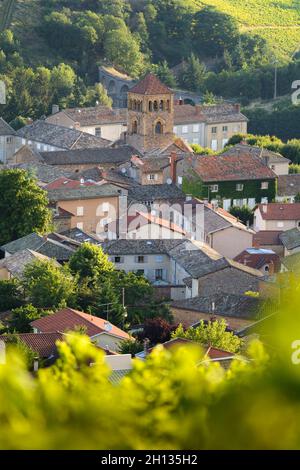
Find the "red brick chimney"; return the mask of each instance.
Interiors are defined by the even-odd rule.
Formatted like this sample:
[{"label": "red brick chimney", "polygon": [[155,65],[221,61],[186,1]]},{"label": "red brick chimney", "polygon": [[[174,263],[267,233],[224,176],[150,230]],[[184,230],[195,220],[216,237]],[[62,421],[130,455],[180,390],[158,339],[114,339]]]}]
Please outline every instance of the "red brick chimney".
[{"label": "red brick chimney", "polygon": [[177,180],[177,156],[176,152],[171,152],[170,159],[170,167],[171,165],[170,172],[171,178],[173,183],[176,184]]}]

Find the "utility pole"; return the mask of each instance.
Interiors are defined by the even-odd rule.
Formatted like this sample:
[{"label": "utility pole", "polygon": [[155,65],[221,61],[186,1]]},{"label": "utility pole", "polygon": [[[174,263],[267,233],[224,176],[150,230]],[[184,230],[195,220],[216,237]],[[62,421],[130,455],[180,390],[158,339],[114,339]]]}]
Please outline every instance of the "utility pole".
[{"label": "utility pole", "polygon": [[277,98],[277,90],[278,74],[278,61],[276,58],[274,62],[275,67],[274,74],[274,100],[278,99]]}]

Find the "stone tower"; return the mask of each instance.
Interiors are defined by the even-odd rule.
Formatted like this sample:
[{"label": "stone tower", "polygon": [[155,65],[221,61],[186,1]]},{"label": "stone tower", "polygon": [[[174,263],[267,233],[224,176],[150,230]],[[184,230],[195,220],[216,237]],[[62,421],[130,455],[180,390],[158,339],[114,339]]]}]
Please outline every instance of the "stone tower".
[{"label": "stone tower", "polygon": [[161,83],[159,79],[153,74],[149,74],[133,87],[128,93],[128,118],[127,143],[136,149],[144,155],[155,150],[162,150],[172,144],[175,137],[173,132],[174,120],[174,94],[168,87]]}]

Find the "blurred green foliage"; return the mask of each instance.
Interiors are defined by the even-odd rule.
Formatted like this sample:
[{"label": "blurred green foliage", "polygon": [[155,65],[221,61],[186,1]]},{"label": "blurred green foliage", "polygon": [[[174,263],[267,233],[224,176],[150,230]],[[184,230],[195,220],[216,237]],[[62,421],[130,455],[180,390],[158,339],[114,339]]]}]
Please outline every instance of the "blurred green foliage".
[{"label": "blurred green foliage", "polygon": [[300,445],[300,367],[292,363],[292,353],[299,355],[292,346],[299,337],[299,293],[294,294],[282,312],[274,316],[269,327],[261,331],[261,338],[267,345],[268,353],[258,340],[251,343],[247,352],[248,361],[236,360],[226,371],[217,363],[202,364],[203,353],[199,347],[180,348],[170,351],[157,347],[145,362],[136,360],[134,370],[118,384],[112,384],[108,379],[110,373],[103,360],[102,352],[91,345],[87,337],[71,335],[66,342],[59,344],[60,359],[50,368],[41,370],[36,378],[27,372],[20,358],[9,352],[6,365],[0,366],[0,449],[245,449],[299,449]]}]

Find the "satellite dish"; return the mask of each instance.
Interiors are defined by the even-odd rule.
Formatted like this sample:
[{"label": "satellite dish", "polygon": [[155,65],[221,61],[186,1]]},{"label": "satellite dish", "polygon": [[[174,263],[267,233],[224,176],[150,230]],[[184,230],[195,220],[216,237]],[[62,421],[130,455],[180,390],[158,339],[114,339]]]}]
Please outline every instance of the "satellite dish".
[{"label": "satellite dish", "polygon": [[126,168],[122,168],[121,171],[124,175],[126,172]]},{"label": "satellite dish", "polygon": [[105,331],[110,332],[112,330],[112,326],[109,322],[105,322]]},{"label": "satellite dish", "polygon": [[170,185],[172,184],[172,179],[170,178],[167,179],[167,184]]}]

